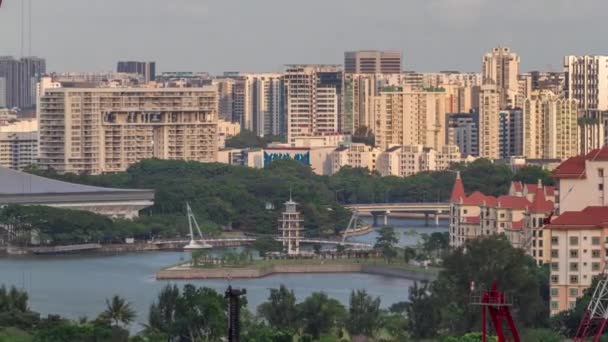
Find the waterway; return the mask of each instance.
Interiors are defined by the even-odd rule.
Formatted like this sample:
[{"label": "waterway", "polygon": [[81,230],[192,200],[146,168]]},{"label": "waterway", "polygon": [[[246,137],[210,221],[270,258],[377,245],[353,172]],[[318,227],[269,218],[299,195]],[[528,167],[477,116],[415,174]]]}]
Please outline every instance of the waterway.
[{"label": "waterway", "polygon": [[[93,318],[105,308],[105,299],[117,294],[126,298],[132,303],[139,316],[132,328],[139,331],[142,323],[146,322],[148,309],[160,290],[167,282],[155,280],[154,275],[159,269],[189,259],[189,252],[145,252],[109,256],[88,254],[67,256],[0,257],[0,284],[11,285],[26,289],[29,293],[31,309],[45,314],[54,313],[75,319],[82,317]],[[381,297],[383,307],[387,307],[394,303],[407,300],[409,287],[414,283],[410,280],[363,274],[305,274],[303,275],[276,275],[260,279],[244,280],[204,280],[171,282],[181,285],[188,282],[200,286],[207,286],[223,292],[228,284],[238,287],[246,288],[249,307],[253,310],[268,297],[268,289],[278,287],[281,283],[294,290],[299,301],[316,291],[323,291],[347,305],[350,292],[354,289],[366,289],[371,295]],[[419,233],[430,233],[436,231],[446,231],[445,222],[443,227],[424,227],[424,220],[406,219],[396,219],[390,222],[395,226],[402,245],[415,245],[420,237]],[[375,239],[375,232],[365,236],[353,237],[352,240],[371,242]]]}]

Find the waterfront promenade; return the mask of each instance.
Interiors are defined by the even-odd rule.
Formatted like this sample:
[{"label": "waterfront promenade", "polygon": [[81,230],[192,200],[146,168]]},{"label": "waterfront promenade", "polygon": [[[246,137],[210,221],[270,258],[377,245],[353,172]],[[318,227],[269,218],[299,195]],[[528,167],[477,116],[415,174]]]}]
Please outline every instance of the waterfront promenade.
[{"label": "waterfront promenade", "polygon": [[388,263],[381,259],[371,259],[358,258],[354,259],[289,259],[257,260],[248,265],[231,267],[227,266],[217,267],[193,266],[190,262],[163,269],[156,274],[156,280],[218,279],[235,279],[258,278],[279,274],[357,273],[363,273],[394,277],[402,278],[419,281],[429,281],[435,279],[438,272],[438,268],[426,268],[400,263]]}]

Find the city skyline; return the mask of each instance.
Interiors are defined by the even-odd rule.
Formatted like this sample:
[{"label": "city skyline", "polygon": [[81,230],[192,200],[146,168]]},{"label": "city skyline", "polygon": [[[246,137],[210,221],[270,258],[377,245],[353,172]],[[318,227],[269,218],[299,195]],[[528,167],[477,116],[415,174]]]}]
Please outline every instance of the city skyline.
[{"label": "city skyline", "polygon": [[[477,0],[440,0],[404,3],[390,0],[372,3],[357,0],[324,2],[316,0],[306,2],[307,7],[297,8],[299,16],[290,15],[293,5],[274,0],[258,1],[254,4],[244,1],[231,2],[136,0],[127,2],[115,0],[89,3],[66,0],[47,2],[32,0],[32,54],[47,58],[50,71],[75,71],[112,70],[118,60],[155,60],[160,71],[187,70],[206,71],[216,74],[229,70],[252,71],[282,71],[285,64],[306,63],[342,63],[344,51],[367,49],[396,50],[403,52],[405,70],[428,71],[451,70],[480,71],[481,55],[496,46],[508,46],[522,58],[521,71],[536,70],[561,71],[563,55],[602,54],[601,20],[593,20],[608,9],[608,3],[597,0],[583,2],[543,0],[530,1],[516,0],[517,4]],[[16,33],[0,36],[0,55],[20,55],[20,6],[18,1],[5,1],[0,12],[0,31]],[[30,52],[25,31],[24,55]],[[316,25],[310,25],[310,17],[315,17]]]}]

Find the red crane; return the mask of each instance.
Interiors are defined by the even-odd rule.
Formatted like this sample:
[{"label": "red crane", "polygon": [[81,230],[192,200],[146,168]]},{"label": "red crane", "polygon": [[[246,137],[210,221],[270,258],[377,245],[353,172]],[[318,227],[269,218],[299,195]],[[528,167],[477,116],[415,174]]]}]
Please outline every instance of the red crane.
[{"label": "red crane", "polygon": [[[472,304],[481,306],[482,310],[482,342],[487,342],[487,322],[486,324],[487,314],[489,313],[492,324],[496,333],[498,342],[506,342],[508,341],[517,342],[521,341],[516,327],[513,320],[510,310],[513,304],[504,292],[500,292],[497,287],[497,283],[493,282],[491,290],[483,292],[477,295],[473,295]],[[506,321],[507,325],[506,326],[510,332],[509,340],[505,330],[504,322]],[[471,290],[474,291],[474,282],[471,285]]]}]

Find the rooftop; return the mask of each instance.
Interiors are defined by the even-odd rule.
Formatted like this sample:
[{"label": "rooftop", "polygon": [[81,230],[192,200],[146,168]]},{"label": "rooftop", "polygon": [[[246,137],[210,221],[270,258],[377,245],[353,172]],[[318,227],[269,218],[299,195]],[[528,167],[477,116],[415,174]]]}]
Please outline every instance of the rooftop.
[{"label": "rooftop", "polygon": [[561,163],[553,172],[553,177],[555,178],[568,179],[585,178],[586,161],[608,161],[608,144],[600,149],[596,149],[589,152],[589,154],[572,157]]},{"label": "rooftop", "polygon": [[587,207],[581,211],[571,211],[561,214],[548,225],[545,227],[548,229],[591,229],[608,228],[608,207],[595,206],[593,207]]}]

